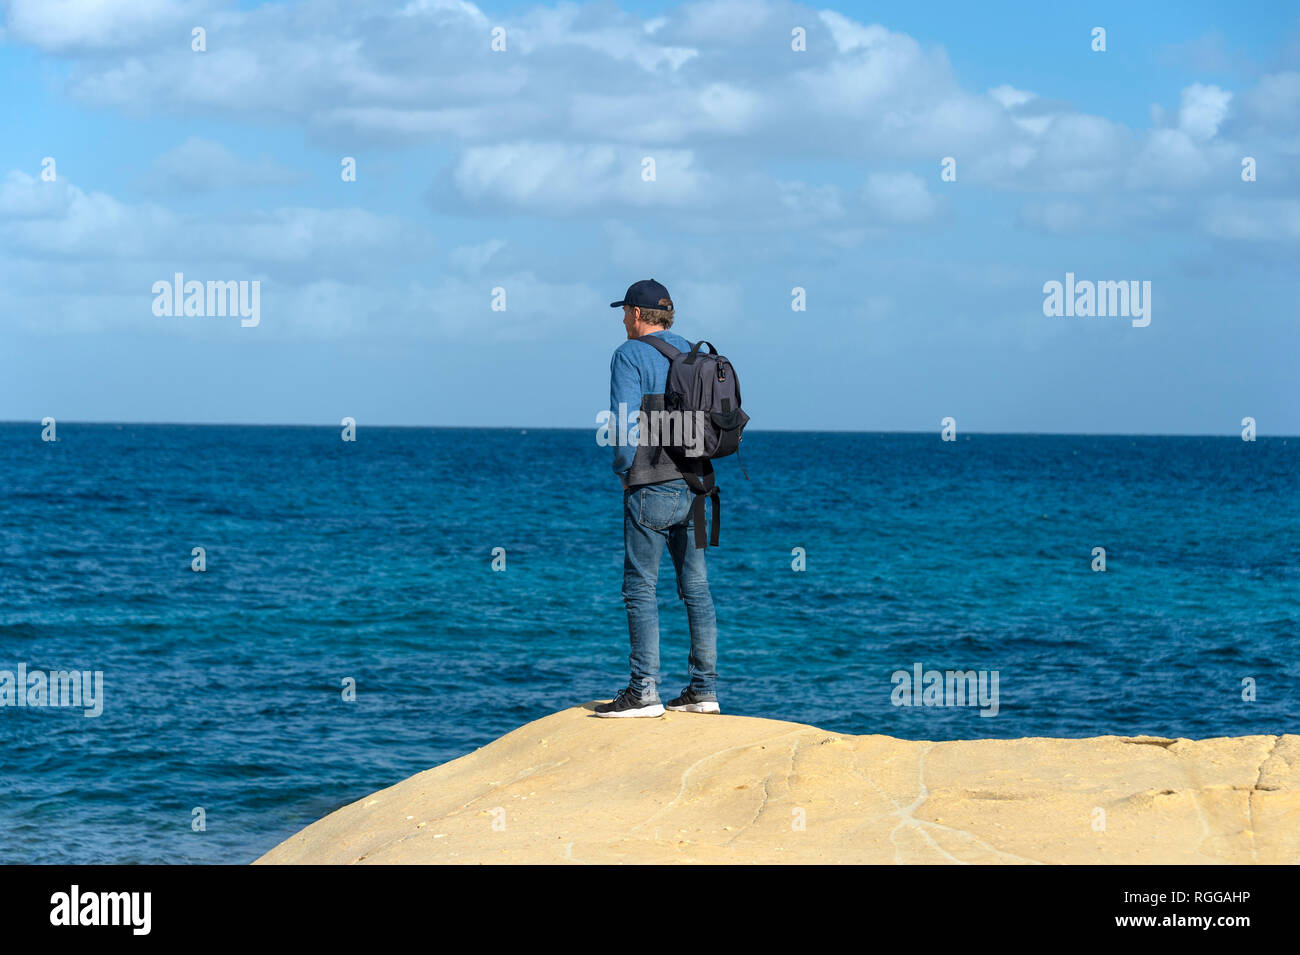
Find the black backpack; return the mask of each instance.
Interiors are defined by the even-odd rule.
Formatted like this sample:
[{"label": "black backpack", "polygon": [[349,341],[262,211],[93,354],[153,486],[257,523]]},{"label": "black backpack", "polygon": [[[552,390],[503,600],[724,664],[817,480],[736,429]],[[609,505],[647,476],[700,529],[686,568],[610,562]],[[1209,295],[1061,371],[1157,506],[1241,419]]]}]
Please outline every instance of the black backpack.
[{"label": "black backpack", "polygon": [[[719,491],[714,482],[712,460],[738,453],[744,427],[751,419],[742,409],[739,384],[732,364],[707,341],[696,342],[689,353],[683,353],[654,335],[648,335],[637,339],[652,346],[667,358],[670,364],[664,396],[665,410],[687,413],[702,412],[704,426],[703,455],[689,458],[681,449],[656,447],[656,458],[661,451],[668,453],[695,495],[693,506],[696,547],[717,546],[720,530],[720,504]],[[712,533],[706,539],[704,498],[712,498]],[[708,346],[708,353],[701,352],[702,346]]]}]

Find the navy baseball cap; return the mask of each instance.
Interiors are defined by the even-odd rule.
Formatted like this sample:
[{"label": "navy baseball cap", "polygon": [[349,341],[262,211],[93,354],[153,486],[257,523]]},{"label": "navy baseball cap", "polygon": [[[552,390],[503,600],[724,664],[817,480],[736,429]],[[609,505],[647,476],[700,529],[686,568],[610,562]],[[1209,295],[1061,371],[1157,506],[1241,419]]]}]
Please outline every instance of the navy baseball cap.
[{"label": "navy baseball cap", "polygon": [[645,309],[661,309],[672,312],[673,306],[669,293],[665,286],[652,279],[648,279],[633,283],[628,289],[623,300],[612,302],[610,307],[630,306]]}]

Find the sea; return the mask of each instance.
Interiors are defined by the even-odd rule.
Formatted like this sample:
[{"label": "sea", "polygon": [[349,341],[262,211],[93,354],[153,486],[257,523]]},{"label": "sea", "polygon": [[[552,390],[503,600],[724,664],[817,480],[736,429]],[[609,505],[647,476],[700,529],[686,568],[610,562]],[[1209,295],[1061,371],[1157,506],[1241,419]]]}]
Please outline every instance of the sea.
[{"label": "sea", "polygon": [[[552,711],[612,696],[627,683],[628,636],[622,597],[622,491],[592,430],[359,427],[350,442],[339,428],[58,423],[54,442],[33,422],[0,424],[0,808],[0,863],[247,863],[331,810],[475,749]],[[722,508],[720,546],[706,554],[719,623],[719,696],[724,713],[810,723],[832,732],[931,740],[1124,734],[1198,738],[1300,731],[1300,438],[1005,435],[749,431],[736,458],[717,462]],[[664,698],[686,686],[688,628],[665,556],[660,591]],[[99,712],[47,693],[43,705],[19,705],[19,673],[84,672]]]}]

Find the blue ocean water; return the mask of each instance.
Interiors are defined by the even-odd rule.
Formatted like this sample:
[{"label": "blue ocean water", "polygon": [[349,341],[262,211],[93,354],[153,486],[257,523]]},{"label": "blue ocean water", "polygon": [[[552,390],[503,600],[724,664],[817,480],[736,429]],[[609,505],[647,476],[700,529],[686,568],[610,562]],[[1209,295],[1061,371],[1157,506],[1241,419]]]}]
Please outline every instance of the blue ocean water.
[{"label": "blue ocean water", "polygon": [[[621,598],[621,491],[590,431],[364,428],[347,444],[336,428],[59,424],[57,444],[28,423],[0,425],[0,668],[103,670],[104,711],[97,719],[61,708],[0,708],[0,862],[246,862],[340,805],[481,746],[529,720],[618,690],[626,680],[627,633]],[[807,722],[838,732],[925,739],[1142,734],[1189,737],[1294,732],[1299,725],[1300,439],[971,435],[947,444],[936,435],[749,432],[743,445],[747,482],[731,459],[718,465],[724,505],[722,547],[708,554],[720,629],[720,695],[726,712]],[[971,707],[894,706],[892,673],[921,667],[999,672],[999,713],[989,719]],[[665,693],[685,685],[686,623],[666,565],[660,586]],[[206,548],[207,572],[190,570],[192,548]],[[1090,569],[1097,546],[1106,548],[1106,572]],[[342,701],[344,679],[356,680],[356,702]],[[492,551],[505,548],[506,570],[492,571]],[[792,570],[794,548],[804,548],[807,570]],[[205,811],[206,831],[191,829],[194,808]],[[1242,700],[1244,679],[1255,680],[1257,699]]]}]

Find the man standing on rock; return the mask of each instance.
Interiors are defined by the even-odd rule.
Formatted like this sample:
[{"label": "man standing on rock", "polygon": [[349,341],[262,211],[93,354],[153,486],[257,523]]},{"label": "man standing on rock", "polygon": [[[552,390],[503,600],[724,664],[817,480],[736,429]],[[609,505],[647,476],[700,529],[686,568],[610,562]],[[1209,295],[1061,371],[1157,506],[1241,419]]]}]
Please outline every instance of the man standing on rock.
[{"label": "man standing on rock", "polygon": [[627,687],[612,701],[595,706],[597,717],[658,717],[665,711],[659,697],[659,634],[656,588],[661,556],[666,544],[676,571],[677,592],[686,605],[690,632],[689,686],[665,706],[670,710],[700,713],[720,713],[716,692],[716,618],[706,573],[704,549],[693,546],[693,496],[680,470],[667,453],[638,441],[637,411],[662,411],[670,362],[653,346],[637,339],[652,335],[680,351],[690,351],[691,343],[669,330],[674,322],[673,304],[666,288],[652,278],[631,284],[622,300],[610,304],[622,308],[627,340],[615,350],[611,364],[611,413],[614,422],[629,420],[626,445],[615,439],[613,469],[622,483],[625,556],[623,594],[628,616],[631,678]]}]

